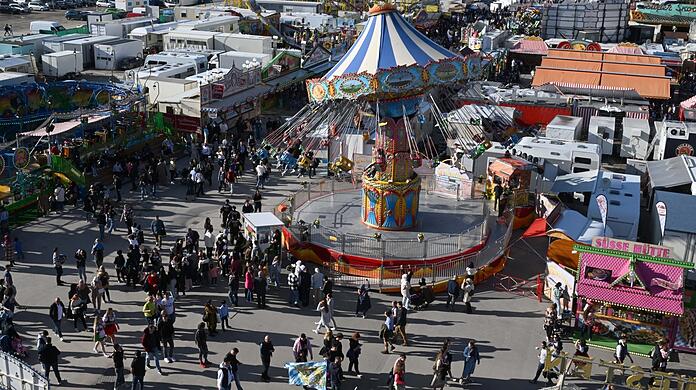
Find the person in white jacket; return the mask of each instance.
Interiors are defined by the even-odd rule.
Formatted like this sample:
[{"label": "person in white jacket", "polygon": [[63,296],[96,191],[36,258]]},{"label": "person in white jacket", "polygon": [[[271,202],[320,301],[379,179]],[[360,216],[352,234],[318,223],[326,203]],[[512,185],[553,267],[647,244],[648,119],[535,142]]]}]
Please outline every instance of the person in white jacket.
[{"label": "person in white jacket", "polygon": [[408,310],[410,310],[410,300],[411,278],[413,274],[412,270],[402,275],[401,280],[400,289],[402,297],[402,305]]},{"label": "person in white jacket", "polygon": [[215,243],[215,236],[212,229],[208,229],[204,234],[203,238],[204,244],[206,248],[206,256],[210,258],[214,257],[213,256],[214,249]]},{"label": "person in white jacket", "polygon": [[328,304],[326,300],[321,300],[318,305],[316,310],[320,312],[320,318],[316,328],[313,332],[318,334],[321,327],[324,326],[327,332],[330,330],[330,325],[332,322],[331,311]]},{"label": "person in white jacket", "polygon": [[231,390],[231,384],[234,380],[234,375],[232,372],[229,359],[226,356],[224,360],[221,364],[220,362],[219,368],[217,374],[217,390]]},{"label": "person in white jacket", "polygon": [[315,268],[315,272],[311,278],[311,282],[313,301],[316,305],[321,299],[321,287],[322,289],[324,275],[321,273],[319,268]]}]

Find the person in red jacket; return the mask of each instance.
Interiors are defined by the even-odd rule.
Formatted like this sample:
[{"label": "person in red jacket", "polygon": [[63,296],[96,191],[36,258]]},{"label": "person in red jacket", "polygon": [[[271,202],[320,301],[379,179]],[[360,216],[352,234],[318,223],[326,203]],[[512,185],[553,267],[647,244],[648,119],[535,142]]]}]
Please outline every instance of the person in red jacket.
[{"label": "person in red jacket", "polygon": [[148,275],[146,278],[146,281],[149,295],[154,295],[156,294],[158,290],[159,278],[157,274],[153,269]]}]

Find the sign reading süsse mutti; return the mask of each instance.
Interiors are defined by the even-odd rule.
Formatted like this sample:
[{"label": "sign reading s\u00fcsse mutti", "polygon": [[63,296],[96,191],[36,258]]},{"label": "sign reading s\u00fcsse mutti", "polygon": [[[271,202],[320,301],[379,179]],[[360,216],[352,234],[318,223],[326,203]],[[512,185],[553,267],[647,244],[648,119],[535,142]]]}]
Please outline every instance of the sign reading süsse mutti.
[{"label": "sign reading s\u00fcsse mutti", "polygon": [[592,241],[592,246],[594,247],[619,251],[646,255],[654,257],[667,258],[672,258],[672,249],[668,247],[638,242],[624,240],[606,237],[594,237]]}]

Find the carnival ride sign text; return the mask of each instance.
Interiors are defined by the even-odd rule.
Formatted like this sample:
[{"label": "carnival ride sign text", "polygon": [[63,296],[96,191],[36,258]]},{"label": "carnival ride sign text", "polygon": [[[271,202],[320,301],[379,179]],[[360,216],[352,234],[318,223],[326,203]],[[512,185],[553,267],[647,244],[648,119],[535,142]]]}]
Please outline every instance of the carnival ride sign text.
[{"label": "carnival ride sign text", "polygon": [[654,257],[667,258],[672,258],[672,252],[671,248],[646,243],[636,242],[605,237],[594,237],[592,241],[592,246],[594,247],[632,253],[646,255]]}]

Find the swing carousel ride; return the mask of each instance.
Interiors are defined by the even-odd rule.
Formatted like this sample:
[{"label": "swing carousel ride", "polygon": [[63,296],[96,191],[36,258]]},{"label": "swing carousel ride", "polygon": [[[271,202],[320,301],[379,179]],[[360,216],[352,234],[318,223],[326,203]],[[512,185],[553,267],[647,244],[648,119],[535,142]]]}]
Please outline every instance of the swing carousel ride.
[{"label": "swing carousel ride", "polygon": [[[285,173],[295,166],[308,166],[314,158],[325,152],[335,181],[345,177],[361,184],[361,188],[314,198],[295,209],[285,236],[297,245],[289,245],[290,252],[304,260],[326,262],[328,256],[341,262],[383,263],[385,258],[394,264],[414,259],[438,261],[481,249],[486,238],[482,227],[465,245],[461,239],[448,240],[475,226],[482,226],[485,214],[483,202],[471,198],[472,190],[465,199],[440,196],[424,191],[421,174],[435,174],[433,163],[441,154],[433,129],[439,127],[443,135],[450,128],[432,97],[476,74],[481,63],[455,54],[436,44],[409,24],[390,3],[371,7],[366,26],[351,48],[324,77],[307,81],[309,104],[267,138],[269,149],[274,148]],[[381,250],[346,250],[346,246],[353,246],[359,238],[380,244],[398,244],[400,253],[385,253],[383,245]],[[300,236],[294,227],[308,226],[312,234]],[[371,156],[363,166],[354,160],[361,156]],[[430,250],[423,250],[424,241],[430,241]],[[481,145],[468,143],[473,151]],[[485,135],[478,134],[479,139],[485,142]]]}]

